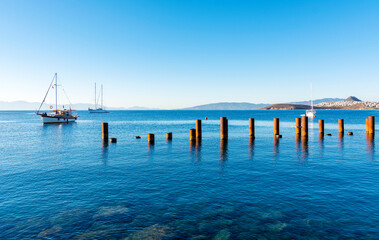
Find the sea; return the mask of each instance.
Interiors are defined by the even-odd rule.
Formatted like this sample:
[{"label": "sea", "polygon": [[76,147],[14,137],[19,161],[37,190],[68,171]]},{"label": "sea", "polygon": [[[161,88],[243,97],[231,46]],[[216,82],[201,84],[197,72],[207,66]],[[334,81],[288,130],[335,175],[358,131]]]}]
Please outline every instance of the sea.
[{"label": "sea", "polygon": [[[366,134],[365,118],[372,115],[379,119],[379,111],[357,110],[317,110],[317,118],[309,120],[309,138],[305,139],[296,137],[295,119],[305,112],[297,110],[209,111],[174,111],[111,111],[107,114],[90,114],[86,111],[78,111],[79,117],[76,123],[43,125],[39,117],[29,111],[0,111],[0,239],[219,239],[379,239],[379,167],[378,130],[375,137]],[[189,142],[189,130],[195,127],[196,119],[202,119],[202,142]],[[228,117],[229,140],[220,141],[220,117]],[[109,122],[109,137],[117,138],[117,143],[103,143],[102,138],[102,122]],[[273,118],[279,118],[281,139],[273,138]],[[249,118],[255,118],[255,139],[249,139]],[[318,132],[318,119],[325,119],[325,135],[320,139]],[[338,119],[345,119],[345,133],[342,137],[338,133]],[[148,144],[147,136],[150,132],[155,134],[155,144]],[[170,131],[173,135],[172,141],[166,141],[166,135]]]}]

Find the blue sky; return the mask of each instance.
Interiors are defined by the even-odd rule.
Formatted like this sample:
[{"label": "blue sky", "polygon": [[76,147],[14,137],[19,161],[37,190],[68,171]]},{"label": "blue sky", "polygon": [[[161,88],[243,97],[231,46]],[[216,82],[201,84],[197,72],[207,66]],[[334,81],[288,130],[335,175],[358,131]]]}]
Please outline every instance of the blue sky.
[{"label": "blue sky", "polygon": [[12,101],[16,100],[37,101],[41,100],[55,72],[59,75],[72,102],[92,102],[94,82],[104,84],[105,104],[116,107],[142,106],[164,108],[177,108],[222,101],[237,102],[274,103],[309,99],[309,86],[312,81],[314,98],[356,96],[364,100],[379,100],[379,0],[354,1],[344,0],[293,1],[271,0],[232,1],[214,0],[183,0],[83,1],[40,1],[0,0],[0,101]]}]

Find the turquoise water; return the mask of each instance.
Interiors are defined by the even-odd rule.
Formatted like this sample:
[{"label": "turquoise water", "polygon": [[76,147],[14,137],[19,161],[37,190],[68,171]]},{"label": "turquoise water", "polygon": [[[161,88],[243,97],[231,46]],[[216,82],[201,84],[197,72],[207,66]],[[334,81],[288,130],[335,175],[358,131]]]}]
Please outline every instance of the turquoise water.
[{"label": "turquoise water", "polygon": [[[0,239],[238,239],[379,239],[379,185],[378,130],[375,139],[367,138],[365,131],[365,118],[370,115],[379,116],[378,111],[318,111],[318,118],[325,119],[325,132],[333,134],[319,140],[317,122],[309,122],[310,134],[308,142],[296,141],[295,132],[295,120],[303,111],[113,111],[108,114],[90,114],[81,111],[77,123],[66,125],[42,125],[39,118],[30,112],[2,112],[0,118]],[[209,118],[203,122],[203,140],[201,144],[189,145],[189,129],[195,127],[195,119]],[[224,145],[219,138],[219,116],[226,116],[229,120],[229,141]],[[109,122],[110,137],[117,137],[119,143],[104,145],[101,138],[101,122]],[[248,117],[254,117],[256,122],[256,140],[248,141]],[[280,130],[283,138],[276,142],[273,137],[273,117],[280,117]],[[354,132],[353,136],[338,137],[338,118],[345,118],[345,130]],[[152,147],[147,144],[147,133],[155,133],[156,142]],[[165,132],[173,132],[173,142],[167,142],[165,138]],[[142,139],[134,139],[135,135],[141,135]]]}]

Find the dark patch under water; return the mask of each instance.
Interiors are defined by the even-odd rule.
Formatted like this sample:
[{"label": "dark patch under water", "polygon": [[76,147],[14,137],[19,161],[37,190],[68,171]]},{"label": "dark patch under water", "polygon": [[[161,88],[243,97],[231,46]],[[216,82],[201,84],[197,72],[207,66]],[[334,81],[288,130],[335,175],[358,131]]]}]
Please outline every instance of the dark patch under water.
[{"label": "dark patch under water", "polygon": [[[310,135],[307,141],[295,138],[295,117],[300,117],[301,111],[114,111],[108,114],[89,114],[83,110],[77,123],[66,125],[42,125],[38,117],[28,112],[0,112],[0,239],[222,239],[379,239],[379,172],[377,139],[368,137],[365,132],[365,118],[370,115],[379,116],[376,111],[318,111],[318,118],[325,120],[325,131],[333,135],[319,139],[317,119],[310,123]],[[191,145],[189,141],[189,129],[195,127],[195,119],[210,119],[203,122],[203,139],[201,143]],[[229,118],[229,142],[220,142],[219,119],[222,115]],[[110,137],[118,137],[118,143],[105,145],[101,139],[101,122],[109,122]],[[355,135],[339,137],[337,122],[339,118],[345,118],[345,131],[352,131]],[[283,137],[276,141],[273,137],[273,117],[280,117],[280,130]],[[252,142],[248,136],[248,120],[252,116],[256,122],[256,138]],[[147,146],[147,133],[155,133],[156,144]],[[173,132],[173,142],[166,142],[165,132]],[[135,135],[141,135],[142,139],[134,139]]]}]

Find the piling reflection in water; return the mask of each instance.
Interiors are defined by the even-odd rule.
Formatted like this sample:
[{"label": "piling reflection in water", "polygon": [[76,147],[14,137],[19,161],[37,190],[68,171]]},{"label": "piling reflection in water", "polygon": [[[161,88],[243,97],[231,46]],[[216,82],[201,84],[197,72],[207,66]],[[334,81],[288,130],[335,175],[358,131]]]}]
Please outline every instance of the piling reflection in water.
[{"label": "piling reflection in water", "polygon": [[295,145],[296,153],[299,154],[301,150],[300,151],[301,145],[301,134],[296,134],[295,139]]},{"label": "piling reflection in water", "polygon": [[224,162],[228,160],[228,155],[227,150],[228,144],[228,140],[224,139],[221,139],[220,142],[220,162]]},{"label": "piling reflection in water", "polygon": [[340,152],[343,153],[344,145],[344,134],[343,132],[339,132],[338,137],[338,144]]},{"label": "piling reflection in water", "polygon": [[148,142],[148,152],[149,154],[154,153],[154,142]]},{"label": "piling reflection in water", "polygon": [[255,141],[255,137],[250,137],[249,140],[249,160],[252,160],[254,156]]},{"label": "piling reflection in water", "polygon": [[108,161],[109,149],[108,150],[109,145],[107,141],[102,141],[101,157],[101,160],[104,165],[106,165]]},{"label": "piling reflection in water", "polygon": [[275,136],[274,135],[273,142],[273,154],[274,160],[277,160],[277,157],[279,153],[279,138],[278,138]]},{"label": "piling reflection in water", "polygon": [[324,135],[323,133],[319,133],[319,140],[318,144],[319,148],[319,153],[320,157],[323,157],[324,153]]},{"label": "piling reflection in water", "polygon": [[173,152],[172,151],[172,140],[170,139],[166,139],[167,147],[168,154],[169,153]]},{"label": "piling reflection in water", "polygon": [[303,161],[307,161],[308,159],[309,154],[308,143],[308,136],[303,136],[302,139],[302,159]]},{"label": "piling reflection in water", "polygon": [[196,142],[195,148],[195,152],[194,157],[196,161],[196,162],[200,162],[202,160],[201,157],[201,144],[202,146],[201,138],[198,138]]},{"label": "piling reflection in water", "polygon": [[370,161],[371,161],[375,160],[375,156],[374,158],[375,152],[375,146],[374,135],[372,134],[368,134],[367,132],[366,137],[366,143],[367,151]]}]

